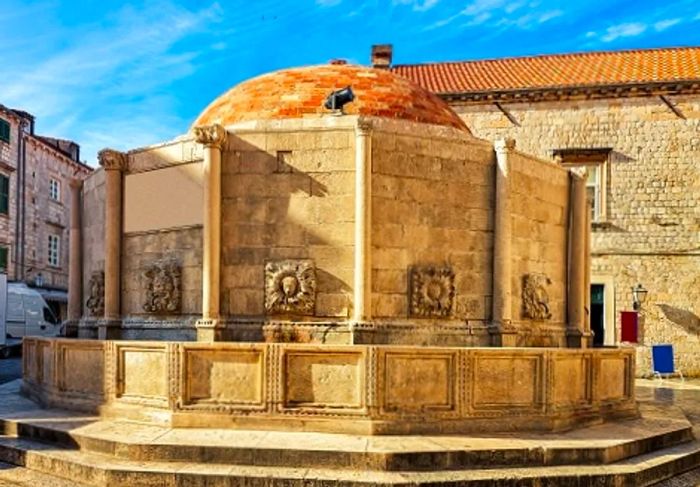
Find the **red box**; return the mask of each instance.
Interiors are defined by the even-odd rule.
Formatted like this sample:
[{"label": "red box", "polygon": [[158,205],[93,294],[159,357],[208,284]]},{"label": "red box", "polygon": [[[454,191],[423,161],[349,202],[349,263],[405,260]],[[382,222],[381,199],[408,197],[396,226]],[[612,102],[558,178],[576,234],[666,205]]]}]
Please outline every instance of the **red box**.
[{"label": "red box", "polygon": [[638,311],[621,311],[621,342],[638,343]]}]

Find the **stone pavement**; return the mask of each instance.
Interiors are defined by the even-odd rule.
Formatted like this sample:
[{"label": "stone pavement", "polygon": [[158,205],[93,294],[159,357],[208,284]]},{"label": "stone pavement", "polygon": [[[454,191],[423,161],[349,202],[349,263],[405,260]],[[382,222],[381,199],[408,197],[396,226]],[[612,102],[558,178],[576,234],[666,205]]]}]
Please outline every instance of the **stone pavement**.
[{"label": "stone pavement", "polygon": [[[673,405],[678,406],[692,423],[695,437],[700,439],[700,379],[688,379],[684,382],[675,379],[662,381],[654,380],[637,380],[636,394],[639,401],[652,401],[660,405]],[[700,486],[700,468],[696,469],[674,478],[657,484],[653,487],[693,487]]]}]

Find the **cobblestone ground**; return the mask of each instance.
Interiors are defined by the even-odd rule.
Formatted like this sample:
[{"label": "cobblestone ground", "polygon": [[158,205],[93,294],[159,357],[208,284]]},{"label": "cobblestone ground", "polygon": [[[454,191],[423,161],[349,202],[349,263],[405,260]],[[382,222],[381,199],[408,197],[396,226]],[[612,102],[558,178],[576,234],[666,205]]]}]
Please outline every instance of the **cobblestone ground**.
[{"label": "cobblestone ground", "polygon": [[17,379],[21,377],[21,358],[15,354],[11,358],[7,359],[0,359],[0,384],[11,381]]},{"label": "cobblestone ground", "polygon": [[[674,379],[666,381],[644,380],[637,381],[637,398],[642,401],[651,400],[665,404],[673,404],[681,408],[693,425],[696,438],[700,438],[700,379],[687,380],[683,382]],[[687,473],[654,485],[653,487],[700,487],[700,467]]]},{"label": "cobblestone ground", "polygon": [[[641,380],[637,382],[637,396],[640,401],[651,401],[680,407],[693,424],[696,438],[700,438],[700,378],[681,382],[677,380],[667,381]],[[11,465],[0,463],[0,487],[71,487],[80,487],[75,482],[62,480]],[[679,476],[656,484],[652,487],[700,487],[700,468],[698,468]],[[0,367],[4,366],[9,361],[1,361]],[[11,368],[17,365],[10,365]]]}]

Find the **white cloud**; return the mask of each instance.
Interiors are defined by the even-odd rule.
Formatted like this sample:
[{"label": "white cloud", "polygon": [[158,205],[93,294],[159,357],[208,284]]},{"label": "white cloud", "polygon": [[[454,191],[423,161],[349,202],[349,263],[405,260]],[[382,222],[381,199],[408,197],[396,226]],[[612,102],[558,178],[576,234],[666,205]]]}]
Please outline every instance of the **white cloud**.
[{"label": "white cloud", "polygon": [[654,29],[659,32],[663,31],[681,22],[681,18],[673,18],[671,19],[667,19],[659,21],[654,24]]},{"label": "white cloud", "polygon": [[428,11],[438,4],[439,0],[392,0],[393,5],[401,5],[412,6],[413,11],[422,12]]},{"label": "white cloud", "polygon": [[[111,144],[123,148],[133,147],[132,142],[143,143],[161,135],[173,136],[165,130],[164,120],[171,121],[170,130],[183,124],[176,118],[176,101],[168,94],[156,99],[143,97],[147,93],[167,93],[167,87],[176,80],[191,75],[202,52],[185,50],[179,43],[191,35],[206,35],[208,29],[220,19],[222,12],[218,4],[195,11],[186,10],[165,0],[151,3],[144,9],[136,10],[127,6],[96,24],[81,26],[81,36],[71,36],[71,41],[48,55],[23,59],[25,66],[18,66],[14,76],[4,80],[2,98],[4,104],[29,111],[37,117],[38,133],[73,138],[83,147],[82,154],[92,163],[100,143],[108,138],[102,134],[112,134]],[[203,52],[211,47],[211,42],[201,43]]]},{"label": "white cloud", "polygon": [[626,37],[632,37],[640,35],[647,30],[647,26],[643,23],[636,22],[632,23],[624,23],[608,27],[605,34],[600,38],[604,42],[611,42],[619,38]]},{"label": "white cloud", "polygon": [[546,12],[545,12],[540,15],[537,20],[540,24],[561,16],[563,15],[563,11],[559,10],[551,10]]}]

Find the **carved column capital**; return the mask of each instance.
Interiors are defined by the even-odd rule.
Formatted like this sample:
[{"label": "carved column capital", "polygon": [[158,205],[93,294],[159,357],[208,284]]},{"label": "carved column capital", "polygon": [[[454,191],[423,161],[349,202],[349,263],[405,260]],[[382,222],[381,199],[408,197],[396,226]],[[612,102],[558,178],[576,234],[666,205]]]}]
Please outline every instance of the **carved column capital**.
[{"label": "carved column capital", "polygon": [[506,138],[504,139],[500,139],[496,140],[494,144],[494,148],[497,153],[507,153],[512,151],[515,149],[516,143],[514,139],[510,138]]},{"label": "carved column capital", "polygon": [[78,190],[82,188],[83,184],[83,181],[84,180],[80,179],[73,178],[69,180],[69,186],[70,188]]},{"label": "carved column capital", "polygon": [[373,128],[373,123],[368,119],[362,118],[358,118],[356,129],[357,135],[364,136],[369,135]]},{"label": "carved column capital", "polygon": [[193,131],[196,142],[205,146],[206,147],[212,147],[222,149],[226,141],[226,130],[219,124],[208,125],[193,127]]},{"label": "carved column capital", "polygon": [[105,148],[98,152],[98,160],[100,165],[106,170],[112,170],[125,171],[127,168],[127,163],[128,161],[127,154],[110,148]]}]

